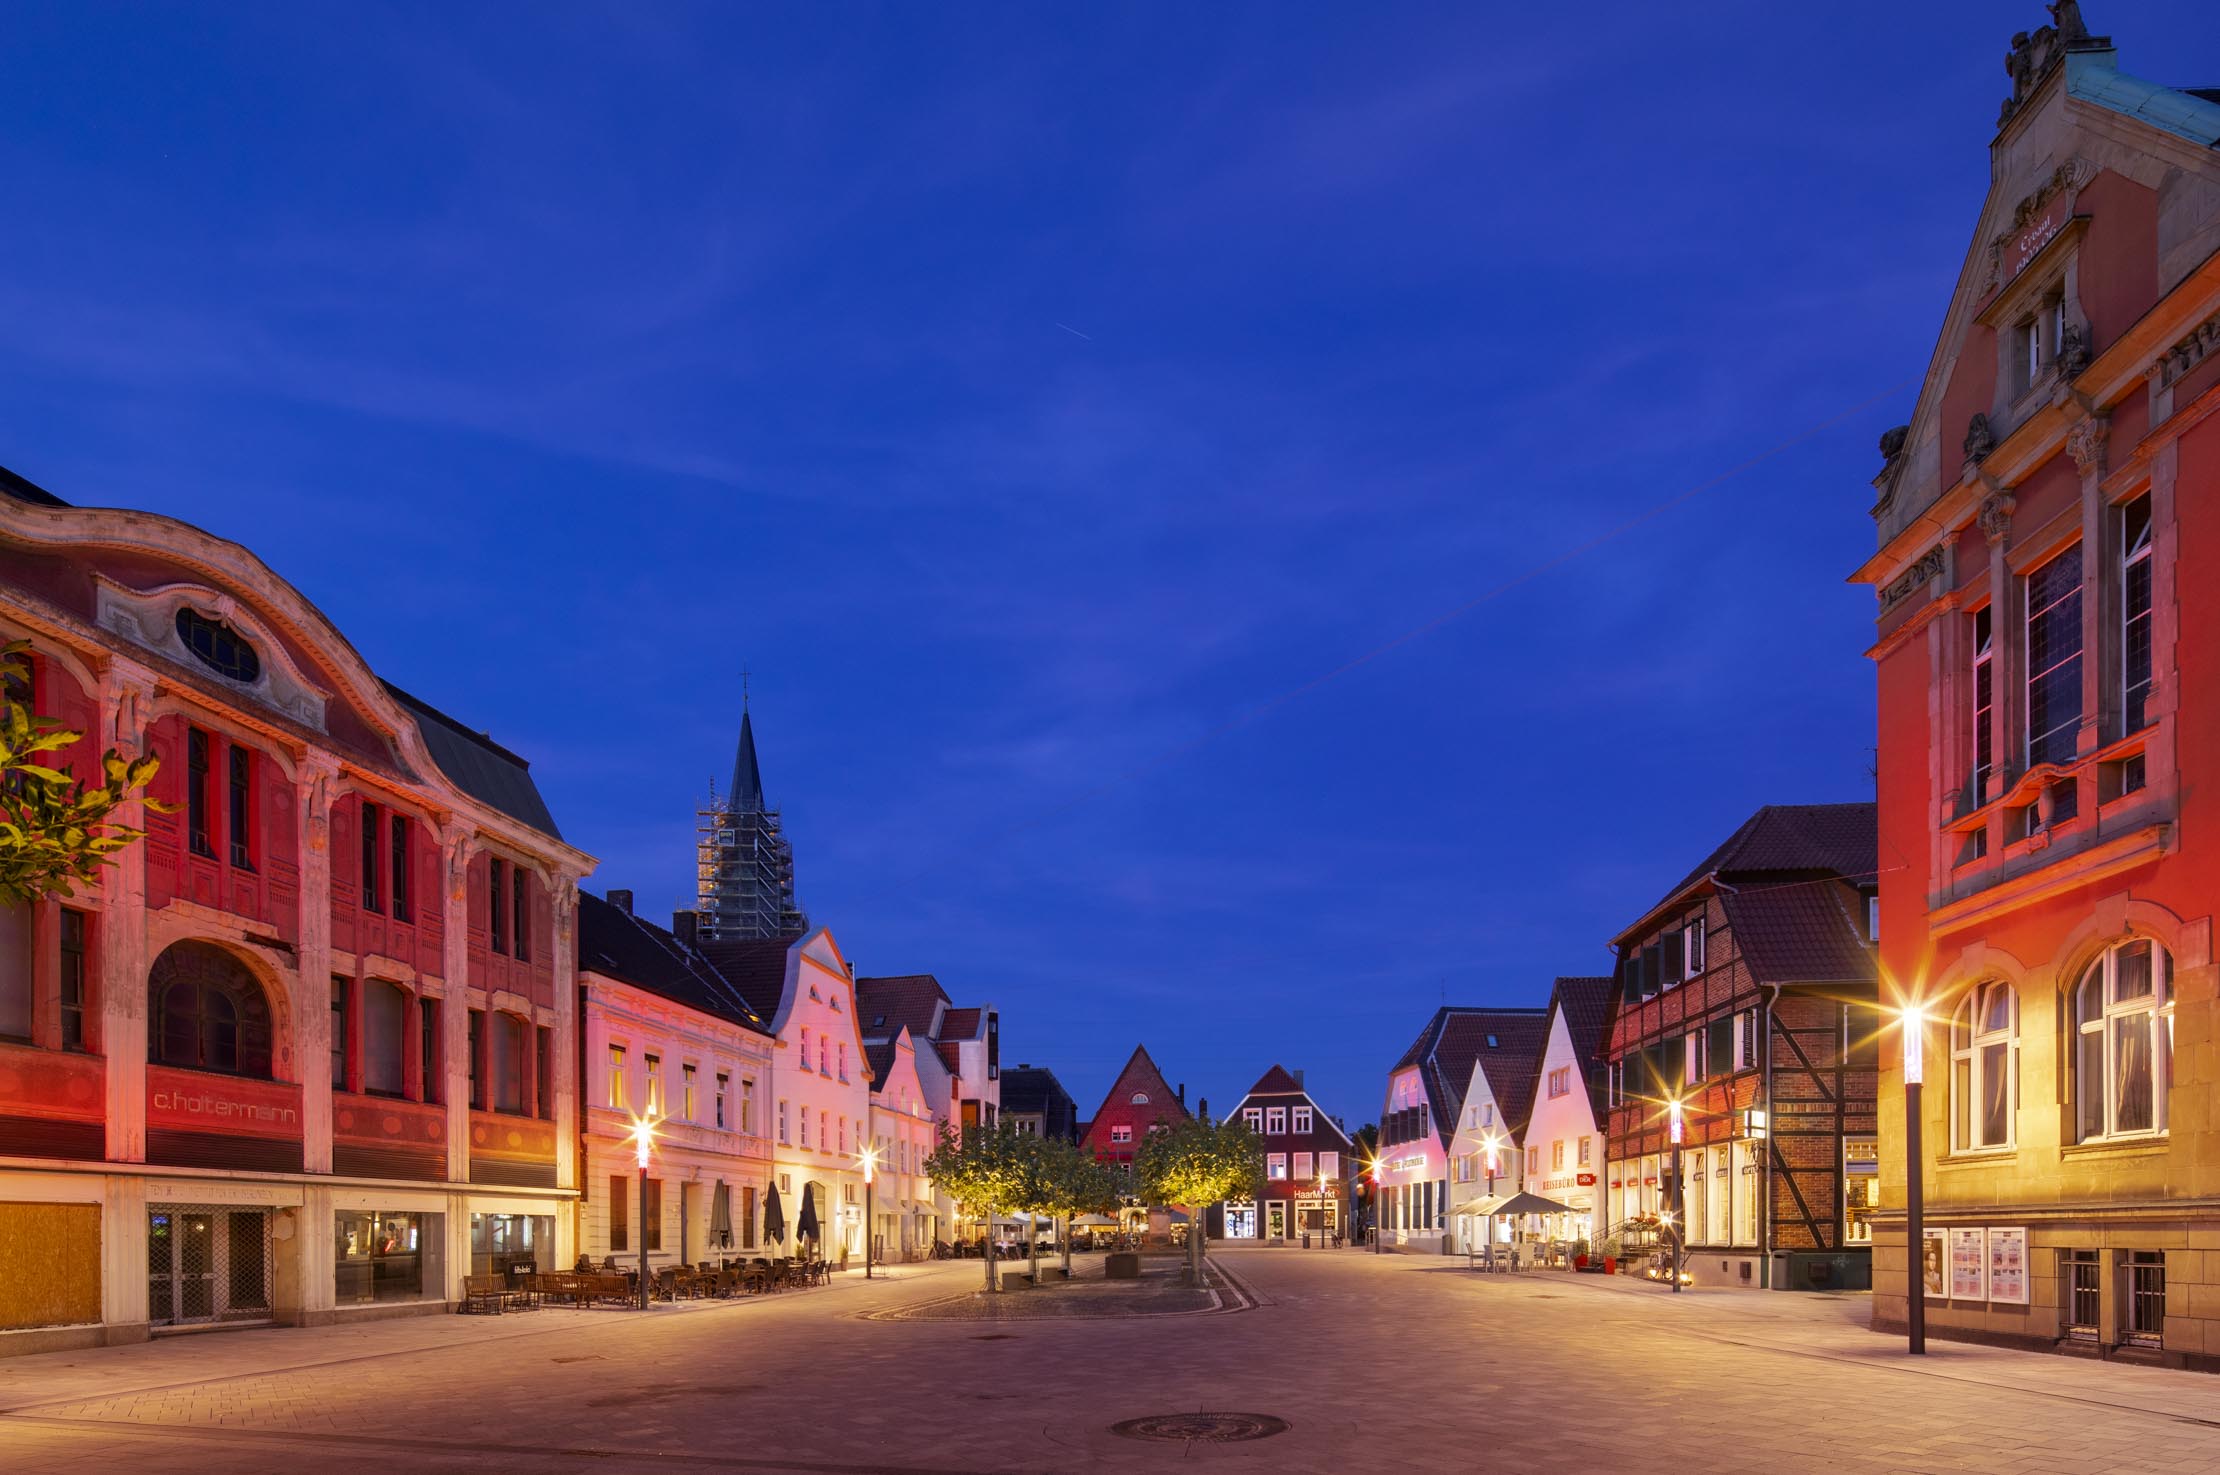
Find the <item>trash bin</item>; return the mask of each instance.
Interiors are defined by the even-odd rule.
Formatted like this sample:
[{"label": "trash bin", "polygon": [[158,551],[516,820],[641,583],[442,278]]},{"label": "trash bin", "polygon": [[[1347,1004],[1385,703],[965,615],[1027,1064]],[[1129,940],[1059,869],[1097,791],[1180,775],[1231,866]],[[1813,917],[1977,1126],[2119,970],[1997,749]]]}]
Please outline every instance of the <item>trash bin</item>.
[{"label": "trash bin", "polygon": [[1311,1237],[1310,1233],[1306,1231],[1302,1235],[1301,1239],[1302,1243],[1302,1248],[1306,1250],[1311,1247]]}]

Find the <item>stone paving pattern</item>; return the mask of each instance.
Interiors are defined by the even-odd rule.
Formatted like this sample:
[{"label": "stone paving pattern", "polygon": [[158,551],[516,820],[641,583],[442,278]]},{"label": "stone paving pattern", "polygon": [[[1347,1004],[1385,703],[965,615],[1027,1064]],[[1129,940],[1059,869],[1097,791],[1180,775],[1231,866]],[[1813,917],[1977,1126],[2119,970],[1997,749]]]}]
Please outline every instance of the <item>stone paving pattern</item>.
[{"label": "stone paving pattern", "polygon": [[[650,1312],[548,1310],[498,1318],[428,1318],[323,1329],[238,1332],[0,1361],[0,1469],[20,1475],[155,1463],[167,1475],[358,1465],[389,1470],[975,1472],[1147,1469],[1217,1465],[1312,1471],[1497,1468],[1612,1471],[2208,1471],[2220,1467],[2220,1381],[2204,1375],[1941,1343],[1921,1362],[1863,1327],[1865,1298],[1669,1291],[1643,1282],[1555,1273],[1484,1278],[1449,1260],[1258,1249],[1216,1257],[1257,1300],[1234,1314],[977,1323],[865,1319],[867,1314],[968,1292],[976,1264],[900,1267],[894,1280]],[[1204,1408],[1284,1417],[1290,1432],[1247,1445],[1142,1445],[1108,1434],[1117,1420]]]}]

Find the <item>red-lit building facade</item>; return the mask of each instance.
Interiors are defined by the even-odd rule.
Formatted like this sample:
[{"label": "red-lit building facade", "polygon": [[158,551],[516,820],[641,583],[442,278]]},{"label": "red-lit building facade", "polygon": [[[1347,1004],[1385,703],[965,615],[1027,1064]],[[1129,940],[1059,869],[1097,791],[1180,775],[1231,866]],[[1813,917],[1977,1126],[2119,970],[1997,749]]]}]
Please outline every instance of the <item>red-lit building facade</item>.
[{"label": "red-lit building facade", "polygon": [[1931,1333],[2220,1367],[2220,1143],[2216,1145],[2214,899],[2220,888],[2220,796],[2200,780],[2220,774],[2220,579],[2198,573],[2220,532],[2220,93],[2177,91],[2123,73],[2110,40],[2086,35],[2071,7],[2012,48],[2013,91],[1990,147],[1991,182],[1910,423],[1885,437],[1876,516],[1880,550],[1855,575],[1877,590],[1881,854],[1883,986],[1926,1011],[1924,1162],[1905,1158],[1901,1034],[1883,1036],[1882,1209],[1876,1220],[1876,1325],[1906,1320],[1904,1186],[1920,1170],[1939,1264],[1925,1313]]},{"label": "red-lit building facade", "polygon": [[1082,1133],[1080,1149],[1102,1162],[1130,1166],[1140,1143],[1156,1126],[1169,1126],[1192,1119],[1184,1100],[1184,1088],[1170,1085],[1144,1047],[1138,1045]]},{"label": "red-lit building facade", "polygon": [[1664,1215],[1678,1219],[1686,1270],[1700,1284],[1783,1289],[1857,1289],[1869,1275],[1872,1189],[1877,1170],[1875,1124],[1875,805],[1765,806],[1615,938],[1620,990],[1607,1035],[1605,1251],[1636,1260],[1672,1240]]},{"label": "red-lit building facade", "polygon": [[1241,1121],[1259,1137],[1266,1160],[1265,1185],[1259,1201],[1223,1205],[1222,1234],[1226,1239],[1283,1242],[1302,1236],[1337,1238],[1342,1234],[1354,1144],[1348,1133],[1308,1095],[1300,1072],[1290,1072],[1275,1064],[1252,1086],[1227,1119]]},{"label": "red-lit building facade", "polygon": [[563,842],[520,757],[379,680],[326,618],[249,551],[164,516],[68,506],[19,478],[0,476],[0,638],[31,642],[33,708],[87,734],[56,766],[93,773],[106,746],[159,757],[152,795],[176,807],[160,814],[134,802],[123,817],[148,831],[92,889],[0,912],[0,1241],[20,1263],[0,1266],[0,1350],[137,1339],[160,1327],[269,1321],[299,1323],[445,1307],[468,1272],[566,1262],[574,1169],[572,926],[576,883],[592,861]]}]

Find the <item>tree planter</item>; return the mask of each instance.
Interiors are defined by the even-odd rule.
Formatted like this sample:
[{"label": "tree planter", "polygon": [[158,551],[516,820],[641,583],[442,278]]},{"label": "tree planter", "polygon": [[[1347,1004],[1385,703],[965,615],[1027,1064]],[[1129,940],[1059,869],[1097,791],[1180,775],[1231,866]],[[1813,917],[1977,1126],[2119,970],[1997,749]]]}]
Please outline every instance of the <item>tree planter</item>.
[{"label": "tree planter", "polygon": [[1140,1256],[1133,1252],[1118,1252],[1109,1254],[1106,1258],[1105,1276],[1109,1279],[1137,1279],[1140,1275]]}]

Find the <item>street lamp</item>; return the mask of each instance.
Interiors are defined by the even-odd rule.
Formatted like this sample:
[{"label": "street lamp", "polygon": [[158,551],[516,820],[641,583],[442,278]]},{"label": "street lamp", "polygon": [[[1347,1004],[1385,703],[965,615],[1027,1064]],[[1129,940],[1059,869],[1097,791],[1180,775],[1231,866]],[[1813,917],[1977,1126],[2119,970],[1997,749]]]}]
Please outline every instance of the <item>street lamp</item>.
[{"label": "street lamp", "polygon": [[865,1273],[867,1279],[873,1278],[873,1245],[874,1209],[873,1196],[875,1172],[879,1157],[879,1149],[875,1143],[861,1148],[858,1154],[864,1175],[865,1195]]},{"label": "street lamp", "polygon": [[1384,1186],[1382,1180],[1382,1163],[1376,1155],[1365,1166],[1372,1183],[1371,1206],[1371,1228],[1376,1256],[1384,1252],[1382,1244]]},{"label": "street lamp", "polygon": [[634,1143],[639,1183],[640,1267],[639,1272],[638,1303],[639,1309],[646,1310],[650,1302],[650,1276],[648,1256],[648,1170],[655,1123],[645,1118],[635,1118],[631,1135]]},{"label": "street lamp", "polygon": [[[1494,1131],[1490,1130],[1484,1135],[1486,1190],[1486,1196],[1490,1199],[1494,1198],[1493,1181],[1499,1172],[1499,1159],[1498,1154],[1502,1141]],[[1495,1237],[1493,1230],[1495,1221],[1492,1212],[1484,1221],[1483,1232],[1486,1237],[1485,1265],[1492,1272]]]},{"label": "street lamp", "polygon": [[1925,1347],[1922,1098],[1925,1015],[1917,1001],[1901,1008],[1907,1176],[1907,1330],[1909,1355],[1925,1355]]},{"label": "street lamp", "polygon": [[1679,1221],[1685,1202],[1682,1155],[1681,1150],[1685,1134],[1683,1102],[1676,1096],[1668,1101],[1668,1130],[1672,1162],[1672,1207],[1663,1215],[1666,1225],[1673,1233],[1673,1255],[1671,1267],[1672,1292],[1678,1294],[1682,1290],[1681,1269],[1685,1251],[1685,1233]]}]

